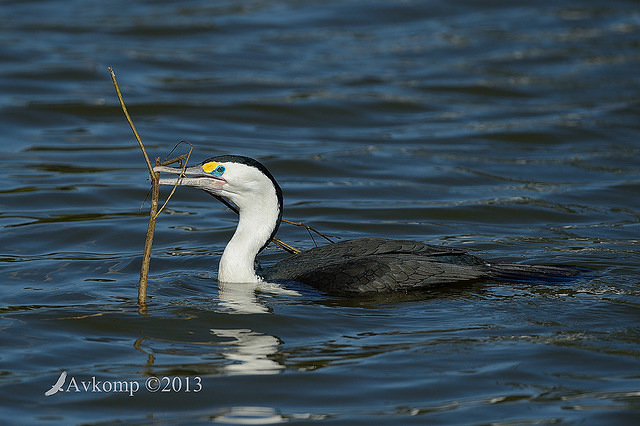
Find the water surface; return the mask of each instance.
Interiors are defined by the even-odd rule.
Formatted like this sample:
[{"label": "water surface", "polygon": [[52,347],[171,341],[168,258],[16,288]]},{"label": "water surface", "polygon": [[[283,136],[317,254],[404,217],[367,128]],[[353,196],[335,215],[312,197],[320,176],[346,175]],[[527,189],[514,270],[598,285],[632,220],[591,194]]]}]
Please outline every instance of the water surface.
[{"label": "water surface", "polygon": [[[0,394],[2,419],[18,424],[325,422],[357,424],[494,423],[553,423],[628,424],[640,417],[640,294],[639,290],[640,190],[640,8],[632,1],[534,2],[349,1],[105,2],[4,1],[0,18],[0,158],[4,175],[0,207]],[[572,264],[592,271],[574,282],[552,285],[477,283],[411,294],[343,299],[298,286],[287,292],[259,291],[247,286],[220,287],[216,280],[217,261],[236,224],[234,215],[206,194],[190,189],[179,190],[158,222],[151,269],[148,316],[136,312],[136,288],[147,220],[149,186],[142,157],[119,108],[106,67],[113,65],[131,114],[152,156],[165,156],[181,139],[193,142],[195,160],[229,152],[258,158],[274,173],[285,193],[285,217],[342,237],[383,236],[459,246],[493,260]],[[303,249],[314,246],[304,229],[283,225],[278,237]],[[174,381],[168,392],[144,388],[152,377]],[[260,258],[266,265],[287,255],[271,246]],[[44,396],[65,370],[64,392]],[[138,383],[136,393],[113,391],[116,382]]]}]

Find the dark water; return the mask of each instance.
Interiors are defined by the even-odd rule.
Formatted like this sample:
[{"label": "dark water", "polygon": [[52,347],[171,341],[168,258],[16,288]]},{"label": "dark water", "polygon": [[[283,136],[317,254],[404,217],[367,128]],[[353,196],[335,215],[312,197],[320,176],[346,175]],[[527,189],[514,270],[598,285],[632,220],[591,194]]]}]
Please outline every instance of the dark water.
[{"label": "dark water", "polygon": [[[0,203],[0,404],[3,423],[28,424],[126,424],[318,422],[359,424],[456,423],[556,423],[627,424],[640,419],[640,224],[640,8],[636,1],[608,0],[542,2],[346,1],[107,1],[1,1],[0,6],[0,139],[3,176]],[[219,289],[216,279],[217,260],[235,226],[235,216],[202,192],[179,190],[158,223],[151,270],[149,316],[138,315],[134,300],[148,211],[146,170],[137,146],[119,108],[106,67],[114,67],[129,109],[151,155],[164,156],[182,138],[195,144],[194,159],[228,152],[256,157],[269,167],[285,191],[285,216],[345,238],[376,235],[461,246],[492,259],[579,265],[593,272],[573,282],[551,285],[479,283],[417,294],[347,300],[296,287],[298,294],[259,291],[243,286]],[[303,230],[285,225],[279,237],[301,248],[314,245]],[[45,396],[64,370],[67,374],[62,393]],[[261,257],[264,264],[285,256],[272,247]]]}]

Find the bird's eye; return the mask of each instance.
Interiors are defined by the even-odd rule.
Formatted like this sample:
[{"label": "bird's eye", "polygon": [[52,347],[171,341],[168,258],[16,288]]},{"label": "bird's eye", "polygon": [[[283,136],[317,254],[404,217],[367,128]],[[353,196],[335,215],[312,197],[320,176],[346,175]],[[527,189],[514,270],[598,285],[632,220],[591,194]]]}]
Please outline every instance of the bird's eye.
[{"label": "bird's eye", "polygon": [[213,175],[218,176],[218,177],[223,175],[225,171],[225,167],[222,165],[218,165],[212,172]]}]

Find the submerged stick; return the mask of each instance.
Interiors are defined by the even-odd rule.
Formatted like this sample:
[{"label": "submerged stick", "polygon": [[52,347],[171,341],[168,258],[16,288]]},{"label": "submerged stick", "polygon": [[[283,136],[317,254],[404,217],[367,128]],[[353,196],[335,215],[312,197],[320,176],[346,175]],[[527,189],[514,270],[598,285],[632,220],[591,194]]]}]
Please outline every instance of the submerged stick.
[{"label": "submerged stick", "polygon": [[[152,184],[152,193],[150,217],[146,237],[142,263],[138,287],[138,303],[139,309],[146,313],[146,303],[148,275],[150,264],[151,251],[155,226],[158,210],[159,188],[159,174],[154,171],[143,143],[127,110],[112,67],[108,67],[121,107],[126,118],[141,149],[148,168]],[[156,164],[159,164],[159,159],[156,158]]]}]

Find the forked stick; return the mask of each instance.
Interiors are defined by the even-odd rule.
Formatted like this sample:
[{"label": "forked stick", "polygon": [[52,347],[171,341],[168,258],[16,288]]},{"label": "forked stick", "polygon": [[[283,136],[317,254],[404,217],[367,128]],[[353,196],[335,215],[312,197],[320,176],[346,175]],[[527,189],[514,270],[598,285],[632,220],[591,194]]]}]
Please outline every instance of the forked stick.
[{"label": "forked stick", "polygon": [[[146,313],[146,303],[148,275],[150,264],[151,252],[156,220],[161,211],[165,208],[169,200],[176,190],[177,182],[162,207],[158,209],[159,201],[159,173],[154,171],[143,143],[127,110],[112,67],[108,67],[121,107],[126,118],[140,147],[149,171],[152,184],[151,196],[151,204],[149,222],[147,231],[138,287],[138,305],[140,313]],[[185,141],[181,141],[191,145],[188,154],[179,156],[179,157],[161,162],[159,158],[155,158],[155,166],[165,166],[177,162],[181,162],[185,159],[182,172],[186,169],[188,160],[193,149],[193,145]]]},{"label": "forked stick", "polygon": [[[150,262],[151,251],[156,220],[158,212],[159,186],[159,174],[154,171],[142,141],[135,127],[127,110],[112,67],[108,67],[113,82],[121,107],[126,118],[141,149],[150,174],[150,178],[152,183],[152,194],[150,212],[150,217],[146,237],[138,288],[138,304],[139,312],[146,313],[146,307],[147,285]],[[160,164],[159,159],[155,158],[156,165]]]}]

